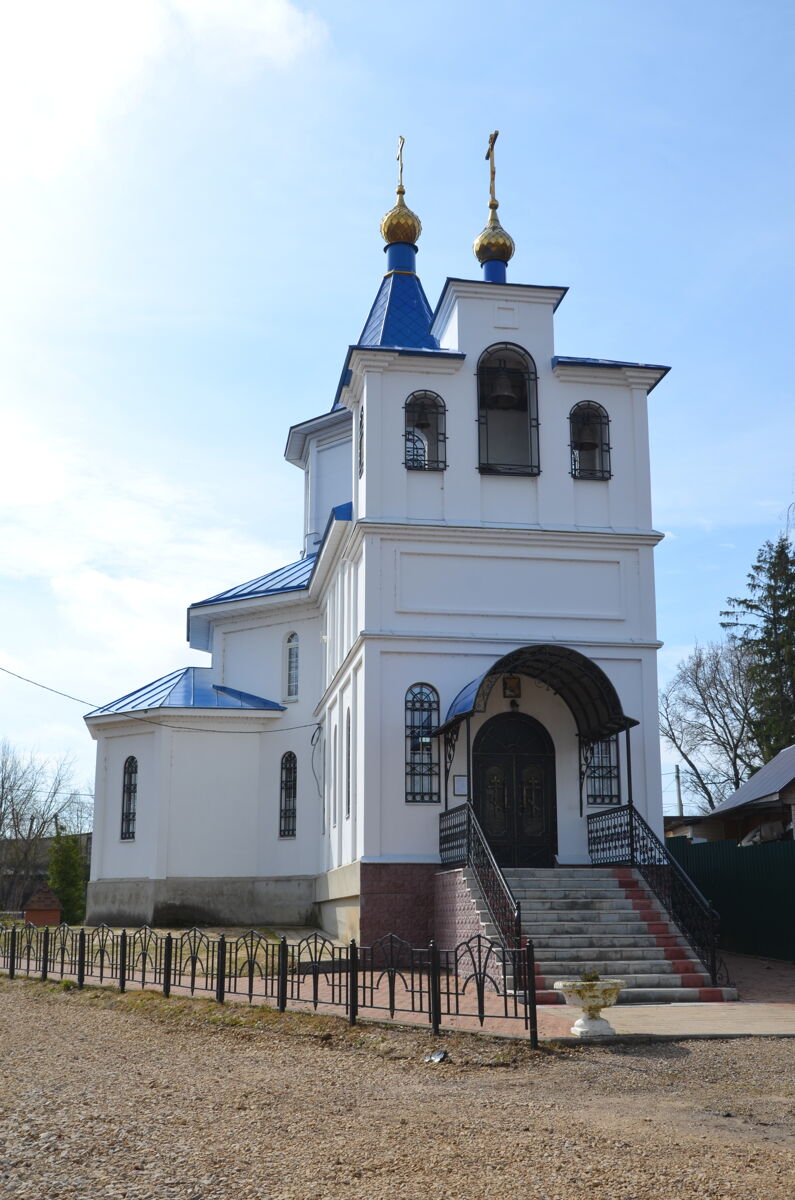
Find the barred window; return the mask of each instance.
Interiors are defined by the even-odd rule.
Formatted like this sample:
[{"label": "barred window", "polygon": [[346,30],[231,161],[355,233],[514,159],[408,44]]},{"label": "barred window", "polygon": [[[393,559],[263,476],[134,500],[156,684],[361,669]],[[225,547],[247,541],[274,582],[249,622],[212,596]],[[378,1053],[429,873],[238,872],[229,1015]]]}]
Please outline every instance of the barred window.
[{"label": "barred window", "polygon": [[570,414],[571,475],[575,478],[598,480],[608,480],[611,476],[609,425],[609,417],[607,411],[600,405],[593,402],[585,402],[575,405]]},{"label": "barred window", "polygon": [[540,473],[537,390],[537,372],[532,358],[520,347],[505,343],[488,348],[481,356],[477,369],[478,391],[479,469],[481,473],[497,474],[536,475]]},{"label": "barred window", "polygon": [[286,680],[285,694],[287,699],[297,699],[299,692],[299,637],[297,633],[291,632],[286,639],[286,662],[285,666]]},{"label": "barred window", "polygon": [[594,745],[592,757],[587,771],[587,802],[591,805],[617,805],[621,804],[619,778],[618,741],[616,734],[609,738]]},{"label": "barred window", "polygon": [[405,467],[411,470],[446,470],[446,433],[445,428],[446,408],[441,398],[431,391],[418,391],[409,396],[404,406],[405,420]]},{"label": "barred window", "polygon": [[408,689],[405,699],[405,757],[406,765],[405,798],[407,803],[440,803],[440,782],[438,738],[432,734],[439,724],[439,698],[435,688],[419,682]]},{"label": "barred window", "polygon": [[289,751],[282,756],[281,763],[279,838],[294,838],[296,834],[297,800],[297,761],[296,756],[293,752]]},{"label": "barred window", "polygon": [[121,840],[134,840],[135,836],[138,762],[136,757],[130,755],[124,763],[123,776],[121,823]]},{"label": "barred window", "polygon": [[359,411],[358,434],[358,477],[362,478],[364,467],[364,424],[365,420],[364,407],[362,406]]}]

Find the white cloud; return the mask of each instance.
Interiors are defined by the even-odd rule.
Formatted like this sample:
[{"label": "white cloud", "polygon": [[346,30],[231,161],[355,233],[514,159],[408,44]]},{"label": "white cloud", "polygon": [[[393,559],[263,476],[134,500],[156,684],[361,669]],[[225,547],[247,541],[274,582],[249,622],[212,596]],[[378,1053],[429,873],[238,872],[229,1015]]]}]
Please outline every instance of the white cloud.
[{"label": "white cloud", "polygon": [[30,176],[45,179],[57,174],[78,151],[96,142],[106,122],[135,103],[150,71],[158,62],[189,53],[201,69],[251,70],[288,68],[323,44],[327,29],[319,18],[302,12],[287,0],[24,0],[15,4],[9,0],[0,7],[0,181]]}]

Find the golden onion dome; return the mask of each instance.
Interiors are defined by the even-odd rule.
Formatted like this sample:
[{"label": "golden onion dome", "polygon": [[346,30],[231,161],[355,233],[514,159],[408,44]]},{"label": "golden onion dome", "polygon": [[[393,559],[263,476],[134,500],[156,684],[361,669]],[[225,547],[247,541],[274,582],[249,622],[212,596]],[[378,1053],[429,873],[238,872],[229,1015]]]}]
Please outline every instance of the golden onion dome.
[{"label": "golden onion dome", "polygon": [[415,244],[421,234],[422,226],[419,218],[405,203],[404,199],[405,189],[401,183],[397,188],[397,203],[383,218],[380,225],[381,234],[387,244],[404,243]]},{"label": "golden onion dome", "polygon": [[497,260],[506,263],[511,259],[515,250],[515,244],[512,238],[501,225],[497,216],[498,201],[492,199],[489,204],[490,213],[486,226],[474,241],[473,246],[474,253],[480,264],[493,260]]}]

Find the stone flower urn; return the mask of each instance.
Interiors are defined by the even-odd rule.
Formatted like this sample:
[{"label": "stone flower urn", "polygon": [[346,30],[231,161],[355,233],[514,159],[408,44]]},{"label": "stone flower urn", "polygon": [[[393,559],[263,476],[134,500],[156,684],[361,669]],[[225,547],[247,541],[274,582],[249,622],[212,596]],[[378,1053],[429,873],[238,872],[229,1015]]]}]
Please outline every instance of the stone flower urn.
[{"label": "stone flower urn", "polygon": [[601,1009],[616,1004],[620,992],[626,985],[625,981],[613,978],[602,978],[595,980],[575,979],[556,981],[552,987],[563,994],[567,1003],[579,1007],[583,1010],[583,1014],[571,1028],[571,1033],[578,1037],[607,1037],[615,1035],[615,1031],[608,1021],[600,1016]]}]

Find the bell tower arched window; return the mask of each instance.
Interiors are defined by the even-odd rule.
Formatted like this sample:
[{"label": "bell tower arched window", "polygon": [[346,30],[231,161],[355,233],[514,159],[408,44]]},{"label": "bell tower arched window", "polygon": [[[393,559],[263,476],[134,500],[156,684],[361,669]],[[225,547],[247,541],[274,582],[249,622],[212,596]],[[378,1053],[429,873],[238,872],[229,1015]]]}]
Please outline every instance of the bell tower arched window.
[{"label": "bell tower arched window", "polygon": [[609,415],[602,406],[593,402],[583,402],[574,406],[570,414],[571,473],[574,478],[598,480],[608,480],[611,476],[609,425]]},{"label": "bell tower arched window", "polygon": [[496,474],[535,475],[540,472],[538,431],[537,372],[532,358],[518,346],[505,343],[488,348],[482,355],[478,364],[479,469],[481,473]]},{"label": "bell tower arched window", "polygon": [[443,470],[447,467],[446,456],[445,404],[439,396],[429,391],[416,391],[409,396],[405,404],[405,467],[412,470]]},{"label": "bell tower arched window", "polygon": [[134,840],[135,836],[137,797],[137,782],[138,766],[137,757],[129,756],[125,761],[123,771],[122,805],[121,818],[121,840]]},{"label": "bell tower arched window", "polygon": [[438,738],[432,734],[439,724],[439,698],[435,688],[419,682],[408,689],[405,699],[405,751],[406,773],[405,798],[407,803],[440,803],[440,782]]}]

